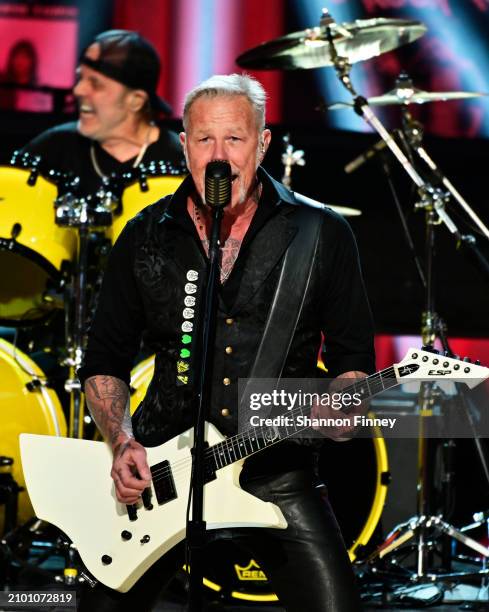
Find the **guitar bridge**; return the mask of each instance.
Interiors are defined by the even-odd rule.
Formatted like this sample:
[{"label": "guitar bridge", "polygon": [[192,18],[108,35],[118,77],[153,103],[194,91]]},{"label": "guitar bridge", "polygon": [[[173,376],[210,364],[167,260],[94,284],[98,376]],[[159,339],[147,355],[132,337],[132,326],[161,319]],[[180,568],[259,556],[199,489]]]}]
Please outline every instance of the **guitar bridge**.
[{"label": "guitar bridge", "polygon": [[152,479],[157,501],[160,506],[176,498],[177,494],[171,467],[169,461],[166,460],[154,465],[150,468],[152,475]]}]

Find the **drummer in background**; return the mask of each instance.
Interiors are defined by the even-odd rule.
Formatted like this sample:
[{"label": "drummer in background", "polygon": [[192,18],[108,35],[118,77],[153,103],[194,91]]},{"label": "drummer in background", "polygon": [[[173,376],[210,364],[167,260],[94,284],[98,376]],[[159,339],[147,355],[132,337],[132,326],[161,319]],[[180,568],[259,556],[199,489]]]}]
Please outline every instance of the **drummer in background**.
[{"label": "drummer in background", "polygon": [[160,70],[160,62],[154,47],[138,33],[124,30],[109,30],[98,35],[82,54],[77,71],[77,81],[73,91],[78,103],[79,113],[78,121],[63,124],[48,130],[37,137],[24,147],[23,152],[41,155],[41,170],[46,172],[52,169],[70,174],[80,178],[80,195],[88,195],[96,193],[104,178],[114,173],[119,174],[151,161],[165,161],[178,168],[182,165],[182,151],[177,135],[155,122],[158,117],[171,112],[169,105],[156,94]]}]

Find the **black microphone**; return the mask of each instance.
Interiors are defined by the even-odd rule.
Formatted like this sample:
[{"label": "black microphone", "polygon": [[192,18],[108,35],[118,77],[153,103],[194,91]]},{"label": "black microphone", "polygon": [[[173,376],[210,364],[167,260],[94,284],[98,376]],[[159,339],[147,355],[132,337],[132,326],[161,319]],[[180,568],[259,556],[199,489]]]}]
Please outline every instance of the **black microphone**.
[{"label": "black microphone", "polygon": [[231,201],[231,185],[232,181],[231,166],[229,162],[225,160],[213,160],[207,164],[205,174],[205,203],[213,208],[217,207],[219,208],[227,206]]}]

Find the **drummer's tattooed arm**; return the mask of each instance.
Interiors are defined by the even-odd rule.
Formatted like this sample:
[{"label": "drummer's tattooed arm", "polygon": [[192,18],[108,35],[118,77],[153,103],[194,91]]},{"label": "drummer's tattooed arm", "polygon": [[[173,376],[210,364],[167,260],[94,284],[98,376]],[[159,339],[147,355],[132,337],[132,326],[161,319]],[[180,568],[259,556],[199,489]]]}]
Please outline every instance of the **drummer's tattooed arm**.
[{"label": "drummer's tattooed arm", "polygon": [[105,438],[110,444],[114,452],[123,454],[133,437],[129,407],[129,390],[127,384],[115,377],[102,375],[97,375],[87,379],[85,386],[85,393],[89,410],[97,426]]}]

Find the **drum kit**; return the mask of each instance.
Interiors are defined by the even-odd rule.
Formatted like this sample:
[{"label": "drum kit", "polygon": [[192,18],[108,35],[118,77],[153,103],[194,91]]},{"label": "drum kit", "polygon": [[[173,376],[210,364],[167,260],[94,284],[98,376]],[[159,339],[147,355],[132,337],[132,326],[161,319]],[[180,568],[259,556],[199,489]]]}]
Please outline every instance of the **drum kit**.
[{"label": "drum kit", "polygon": [[[147,205],[176,190],[183,177],[183,170],[162,162],[140,165],[130,172],[109,178],[95,195],[81,198],[77,196],[77,179],[54,170],[44,175],[39,171],[39,157],[16,154],[10,166],[0,167],[0,324],[5,331],[15,330],[14,343],[0,339],[0,421],[0,531],[12,549],[16,533],[36,521],[24,486],[18,442],[18,433],[25,432],[87,438],[94,435],[90,417],[84,414],[83,396],[75,374],[83,359],[87,327],[96,304],[106,256],[128,220]],[[434,163],[425,151],[409,112],[410,105],[482,96],[471,92],[428,92],[417,90],[407,79],[401,79],[394,90],[369,100],[357,95],[350,80],[349,67],[411,42],[426,34],[426,27],[418,21],[377,18],[339,24],[324,10],[319,25],[265,43],[242,54],[236,61],[242,68],[296,70],[333,66],[341,83],[353,96],[353,102],[328,105],[328,110],[353,109],[381,134],[384,149],[390,149],[419,189],[419,207],[426,211],[427,226],[432,231],[439,219],[453,229],[453,224],[443,206],[450,194],[481,228],[482,224],[445,176],[441,187],[426,183],[409,160],[413,150],[433,169]],[[356,504],[359,509],[352,529],[350,516],[340,521],[345,532],[351,527],[347,539],[351,560],[365,560],[369,542],[380,520],[387,491],[389,472],[384,439],[352,441],[355,462],[370,463],[370,475],[360,474]],[[232,551],[221,553],[234,556],[235,563],[224,568],[222,560],[210,559],[207,586],[231,598],[252,601],[272,601],[276,599],[257,563]],[[370,107],[394,105],[404,108],[403,133],[411,149],[408,153],[382,125]],[[152,376],[155,361],[151,356],[134,367],[131,379],[131,409],[132,413],[144,395]],[[439,335],[450,350],[434,311],[430,286],[424,319],[424,342],[430,346]],[[288,136],[284,140],[283,183],[290,188],[292,167],[305,164],[303,151],[295,151]],[[338,483],[336,492],[328,486],[333,507],[339,507],[346,494]],[[346,216],[361,213],[357,210],[340,206],[337,211]],[[51,371],[44,371],[41,365],[46,355],[51,356]],[[33,347],[41,349],[41,359],[37,358]],[[420,580],[428,573],[423,569]]]},{"label": "drum kit", "polygon": [[[183,179],[183,171],[163,162],[151,163],[119,176],[112,176],[100,191],[92,197],[76,198],[76,180],[53,171],[42,177],[39,171],[39,157],[15,154],[11,165],[0,168],[2,211],[0,215],[0,324],[5,337],[15,331],[14,344],[0,339],[1,387],[0,391],[2,476],[7,484],[14,481],[18,487],[11,487],[13,502],[0,505],[0,532],[5,533],[32,518],[33,514],[24,485],[17,436],[22,432],[81,437],[90,418],[83,414],[83,397],[75,374],[83,356],[87,326],[95,304],[106,255],[127,221],[145,206],[174,191]],[[41,367],[49,356],[52,363],[45,373]]]}]

